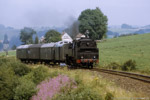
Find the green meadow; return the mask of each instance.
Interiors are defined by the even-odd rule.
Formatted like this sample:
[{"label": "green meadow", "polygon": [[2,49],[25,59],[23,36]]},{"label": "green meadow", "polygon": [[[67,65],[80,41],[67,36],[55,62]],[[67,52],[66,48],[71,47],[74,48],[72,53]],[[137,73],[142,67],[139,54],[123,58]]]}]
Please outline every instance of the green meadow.
[{"label": "green meadow", "polygon": [[108,65],[109,64],[113,62],[115,62],[119,64],[123,64],[126,61],[131,59],[136,61],[136,63],[138,70],[149,70],[150,72],[150,34],[141,34],[143,35],[138,35],[126,36],[117,38],[109,39],[98,44],[99,52],[99,65],[103,67]]},{"label": "green meadow", "polygon": [[[10,50],[12,51],[8,51],[8,56],[16,56],[16,51],[14,50]],[[2,51],[4,52],[0,52],[0,56],[6,56],[6,52]]]}]

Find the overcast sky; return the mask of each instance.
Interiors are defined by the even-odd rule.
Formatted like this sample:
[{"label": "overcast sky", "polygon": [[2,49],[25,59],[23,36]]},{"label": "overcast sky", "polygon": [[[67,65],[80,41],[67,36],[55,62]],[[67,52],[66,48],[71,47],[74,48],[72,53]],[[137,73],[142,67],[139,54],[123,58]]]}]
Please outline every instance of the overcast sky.
[{"label": "overcast sky", "polygon": [[72,20],[77,19],[81,12],[82,11],[88,8],[93,9],[97,7],[99,7],[102,11],[108,18],[108,24],[111,25],[120,25],[124,23],[134,25],[146,25],[150,24],[150,0],[0,0],[0,24],[4,24],[6,26],[11,26],[17,28],[22,28],[25,26],[34,27],[49,26],[47,27],[57,26],[55,27],[65,26],[69,25]]}]

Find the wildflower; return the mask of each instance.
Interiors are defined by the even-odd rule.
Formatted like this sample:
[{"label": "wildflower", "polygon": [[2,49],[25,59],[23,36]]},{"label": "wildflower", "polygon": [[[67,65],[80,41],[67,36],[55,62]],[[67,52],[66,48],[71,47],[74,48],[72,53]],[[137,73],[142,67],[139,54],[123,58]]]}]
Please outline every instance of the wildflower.
[{"label": "wildflower", "polygon": [[97,77],[95,77],[94,80],[96,81],[100,78]]},{"label": "wildflower", "polygon": [[55,94],[59,93],[62,88],[65,87],[66,90],[77,87],[74,85],[76,84],[72,84],[76,82],[72,80],[67,76],[63,75],[62,75],[60,75],[52,79],[49,79],[40,83],[37,87],[39,90],[36,96],[35,94],[32,98],[32,100],[45,100],[49,99],[48,100],[52,99],[52,98]]}]

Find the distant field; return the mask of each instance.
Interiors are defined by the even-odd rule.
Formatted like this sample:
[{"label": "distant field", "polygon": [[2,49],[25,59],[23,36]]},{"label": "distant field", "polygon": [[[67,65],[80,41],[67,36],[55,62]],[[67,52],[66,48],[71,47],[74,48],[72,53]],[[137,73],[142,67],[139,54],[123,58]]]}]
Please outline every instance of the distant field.
[{"label": "distant field", "polygon": [[122,34],[126,34],[133,33],[139,30],[140,29],[128,29],[116,28],[109,28],[110,31],[115,32]]},{"label": "distant field", "polygon": [[[16,56],[16,52],[17,51],[13,50],[8,52],[8,56]],[[0,56],[5,56],[7,54],[4,52],[0,52]]]},{"label": "distant field", "polygon": [[122,37],[110,39],[107,39],[105,42],[101,43],[98,44],[99,49],[100,53],[99,51],[100,66],[105,66],[111,63],[112,62],[116,62],[120,64],[121,64],[130,59],[135,60],[137,65],[137,68],[140,70],[150,70],[150,34],[143,34],[141,35],[137,35]]}]

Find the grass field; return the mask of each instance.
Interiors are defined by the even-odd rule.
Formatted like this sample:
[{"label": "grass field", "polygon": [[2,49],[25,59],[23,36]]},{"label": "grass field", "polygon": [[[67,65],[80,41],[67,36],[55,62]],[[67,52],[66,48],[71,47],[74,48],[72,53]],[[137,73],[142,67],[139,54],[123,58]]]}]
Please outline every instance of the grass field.
[{"label": "grass field", "polygon": [[[13,50],[8,52],[8,56],[16,56],[16,52],[17,51]],[[0,56],[6,56],[6,52],[2,51],[1,53],[0,51]]]},{"label": "grass field", "polygon": [[98,44],[99,50],[99,57],[100,61],[99,62],[100,66],[105,66],[111,63],[112,62],[116,62],[120,64],[122,64],[126,61],[130,59],[135,60],[137,65],[137,68],[140,70],[149,70],[150,72],[150,34],[144,34],[140,35],[137,35],[122,37],[110,39],[107,39],[107,40],[103,42]]}]

